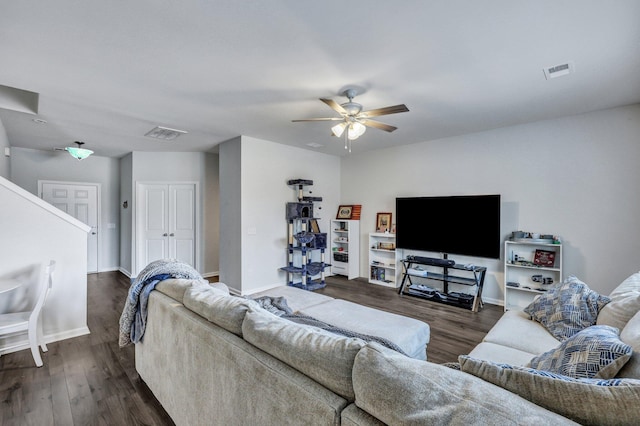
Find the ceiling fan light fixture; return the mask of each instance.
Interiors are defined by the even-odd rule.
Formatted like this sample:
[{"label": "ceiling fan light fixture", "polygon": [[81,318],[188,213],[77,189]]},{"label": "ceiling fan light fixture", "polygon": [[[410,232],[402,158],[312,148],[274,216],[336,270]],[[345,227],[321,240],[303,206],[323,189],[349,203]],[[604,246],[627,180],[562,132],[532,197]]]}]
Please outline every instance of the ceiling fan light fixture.
[{"label": "ceiling fan light fixture", "polygon": [[347,136],[349,140],[354,140],[358,138],[364,134],[366,130],[366,126],[358,122],[354,122],[349,125],[348,130]]},{"label": "ceiling fan light fixture", "polygon": [[339,137],[342,135],[346,127],[346,122],[342,122],[332,127],[331,129],[334,136]]},{"label": "ceiling fan light fixture", "polygon": [[85,159],[94,153],[92,150],[82,148],[83,142],[76,141],[77,147],[65,147],[64,150],[65,150],[73,157],[79,160],[81,160]]}]

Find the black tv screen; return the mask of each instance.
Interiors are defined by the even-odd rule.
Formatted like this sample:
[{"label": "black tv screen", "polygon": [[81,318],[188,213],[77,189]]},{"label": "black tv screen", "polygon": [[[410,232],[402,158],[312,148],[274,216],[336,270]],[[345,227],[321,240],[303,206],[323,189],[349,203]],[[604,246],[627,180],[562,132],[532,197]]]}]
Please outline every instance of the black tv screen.
[{"label": "black tv screen", "polygon": [[465,196],[423,197],[396,198],[396,248],[497,259],[500,255],[501,240],[500,229],[500,195],[471,195]]}]

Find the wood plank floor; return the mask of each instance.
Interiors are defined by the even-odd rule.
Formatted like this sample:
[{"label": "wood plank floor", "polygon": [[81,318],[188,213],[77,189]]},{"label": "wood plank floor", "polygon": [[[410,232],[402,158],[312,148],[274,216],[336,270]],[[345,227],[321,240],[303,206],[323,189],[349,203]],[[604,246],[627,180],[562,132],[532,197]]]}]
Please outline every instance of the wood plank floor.
[{"label": "wood plank floor", "polygon": [[503,314],[503,308],[499,306],[486,304],[478,313],[465,309],[429,301],[409,296],[399,296],[396,289],[370,284],[363,278],[348,280],[338,275],[326,278],[327,286],[317,292],[363,305],[421,320],[429,324],[431,333],[430,342],[427,349],[428,360],[437,363],[457,361],[458,354],[467,354],[479,343]]},{"label": "wood plank floor", "polygon": [[[0,425],[174,425],[171,420],[135,372],[133,347],[118,348],[118,322],[129,287],[129,279],[118,271],[88,275],[88,324],[91,334],[47,345],[50,350],[43,355],[44,366],[36,369],[29,349],[0,357]],[[502,314],[502,307],[487,305],[479,313],[408,297],[399,297],[393,289],[368,284],[364,278],[350,281],[340,277],[329,277],[327,287],[317,292],[364,305],[422,320],[431,325],[431,342],[428,348],[429,361],[436,362],[456,361],[458,354],[467,353],[480,341]]]}]

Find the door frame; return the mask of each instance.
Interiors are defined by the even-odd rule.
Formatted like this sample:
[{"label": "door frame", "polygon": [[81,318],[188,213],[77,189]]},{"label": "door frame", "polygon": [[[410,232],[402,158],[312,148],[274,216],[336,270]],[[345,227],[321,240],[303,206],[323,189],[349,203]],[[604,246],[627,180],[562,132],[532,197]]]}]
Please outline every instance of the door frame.
[{"label": "door frame", "polygon": [[202,254],[201,239],[202,222],[203,220],[202,215],[200,193],[200,183],[197,181],[173,181],[136,181],[132,197],[132,208],[131,233],[132,237],[131,246],[132,268],[132,273],[131,277],[136,277],[145,265],[138,265],[138,255],[137,251],[141,236],[138,227],[138,207],[140,189],[144,185],[157,185],[190,184],[194,185],[195,191],[194,210],[195,208],[195,245],[194,249],[195,253],[195,264],[194,269],[200,271],[202,266],[201,261]]},{"label": "door frame", "polygon": [[97,212],[97,223],[98,231],[96,237],[96,271],[91,273],[100,273],[101,234],[103,229],[101,216],[101,183],[87,182],[64,181],[50,180],[37,180],[38,185],[37,194],[40,199],[43,199],[43,184],[52,184],[82,186],[91,186],[96,188],[96,192],[97,202],[96,206]]}]

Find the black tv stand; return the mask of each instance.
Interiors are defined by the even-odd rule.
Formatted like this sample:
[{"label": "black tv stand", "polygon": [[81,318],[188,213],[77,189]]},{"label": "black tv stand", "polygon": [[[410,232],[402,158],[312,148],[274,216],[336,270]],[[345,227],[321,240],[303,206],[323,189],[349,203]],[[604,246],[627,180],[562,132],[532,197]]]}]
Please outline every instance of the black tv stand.
[{"label": "black tv stand", "polygon": [[[398,292],[401,296],[406,295],[469,309],[476,313],[482,306],[481,296],[487,267],[468,265],[433,262],[431,258],[422,258],[418,256],[408,256],[401,262],[403,266],[402,280]],[[449,292],[449,284],[455,284],[474,287],[473,293]],[[441,283],[442,291],[427,284],[432,281]],[[446,262],[448,258],[446,253],[441,261]],[[436,272],[434,268],[443,269]],[[430,269],[422,268],[429,265]],[[453,274],[449,272],[453,269]]]}]

